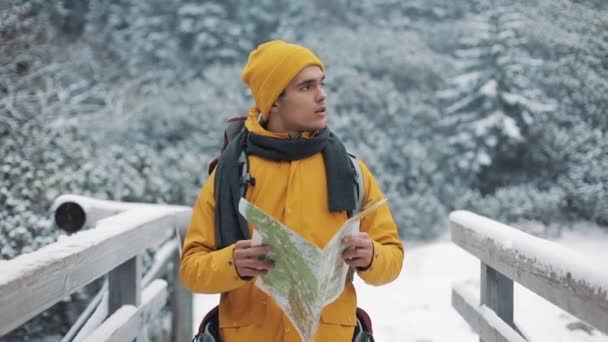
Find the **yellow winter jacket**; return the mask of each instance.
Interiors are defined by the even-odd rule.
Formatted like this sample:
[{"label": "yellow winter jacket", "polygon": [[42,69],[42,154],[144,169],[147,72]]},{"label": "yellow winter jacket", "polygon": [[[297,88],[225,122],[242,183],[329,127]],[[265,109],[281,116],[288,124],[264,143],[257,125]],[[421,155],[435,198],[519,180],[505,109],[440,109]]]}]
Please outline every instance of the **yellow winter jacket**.
[{"label": "yellow winter jacket", "polygon": [[[185,286],[195,293],[221,293],[220,306],[220,331],[224,341],[300,341],[299,336],[292,324],[270,297],[255,286],[255,279],[247,281],[239,277],[232,261],[234,245],[219,250],[215,249],[214,210],[214,173],[212,173],[203,187],[195,204],[190,225],[185,238],[180,270],[181,279]],[[251,202],[295,231],[304,238],[322,248],[326,245],[347,218],[346,212],[332,213],[328,211],[328,196],[324,161],[321,152],[305,159],[289,162],[277,162],[250,155],[249,159],[251,174],[256,180],[255,186],[248,186],[246,198]],[[400,272],[403,259],[403,249],[390,209],[385,205],[363,219],[359,228],[370,235],[374,242],[374,256],[370,269],[356,272],[367,284],[382,285],[394,280]],[[355,324],[356,295],[354,285],[349,282],[338,299],[323,309],[315,341],[352,341]],[[360,162],[365,185],[364,203],[376,201],[384,197],[375,179],[364,163]],[[288,135],[270,132],[261,127],[254,117],[249,116],[245,125],[252,133],[288,139]]]}]

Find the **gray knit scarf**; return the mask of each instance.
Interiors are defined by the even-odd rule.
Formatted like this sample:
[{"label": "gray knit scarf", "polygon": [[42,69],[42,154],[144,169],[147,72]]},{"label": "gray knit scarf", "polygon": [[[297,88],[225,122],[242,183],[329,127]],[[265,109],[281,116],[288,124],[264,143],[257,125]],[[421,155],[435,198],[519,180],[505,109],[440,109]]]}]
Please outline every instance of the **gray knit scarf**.
[{"label": "gray knit scarf", "polygon": [[[354,188],[356,172],[343,144],[328,128],[323,128],[313,138],[281,139],[258,135],[245,130],[240,133],[231,141],[222,154],[216,170],[214,189],[216,202],[215,215],[216,249],[221,249],[241,240],[249,238],[247,222],[238,212],[238,205],[241,195],[241,177],[238,159],[244,149],[247,155],[256,155],[274,161],[290,161],[303,159],[321,152],[325,161],[328,191],[329,195],[329,211],[334,212],[354,210],[356,206]],[[247,186],[256,186],[251,183]]]}]

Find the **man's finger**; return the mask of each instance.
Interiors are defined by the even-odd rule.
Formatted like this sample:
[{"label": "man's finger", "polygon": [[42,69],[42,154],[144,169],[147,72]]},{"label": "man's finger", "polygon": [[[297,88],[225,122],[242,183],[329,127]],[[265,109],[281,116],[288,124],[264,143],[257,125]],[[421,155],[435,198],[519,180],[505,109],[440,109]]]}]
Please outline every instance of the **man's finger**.
[{"label": "man's finger", "polygon": [[252,243],[252,241],[250,240],[240,240],[235,243],[235,249],[242,249],[251,247]]},{"label": "man's finger", "polygon": [[272,250],[270,246],[254,246],[252,247],[240,249],[235,249],[234,251],[234,255],[235,259],[246,258],[256,258],[256,257],[261,255],[265,255],[271,252]]},{"label": "man's finger", "polygon": [[367,249],[359,248],[357,249],[350,249],[346,250],[343,254],[343,258],[347,259],[364,258],[370,255],[371,255],[371,251]]},{"label": "man's finger", "polygon": [[256,276],[261,276],[265,275],[270,271],[268,270],[260,270],[253,268],[243,268],[242,272],[240,272],[238,273],[242,276],[251,276],[249,277]]},{"label": "man's finger", "polygon": [[367,245],[371,240],[368,234],[364,232],[361,232],[354,235],[344,237],[342,241],[345,244],[350,246],[359,247],[363,247]]},{"label": "man's finger", "polygon": [[238,267],[258,269],[259,270],[269,270],[273,268],[274,264],[271,262],[258,260],[256,259],[246,259],[239,261],[237,265]]},{"label": "man's finger", "polygon": [[368,266],[368,262],[363,258],[357,258],[346,262],[347,265],[353,267],[360,267],[358,268],[366,267]]},{"label": "man's finger", "polygon": [[343,240],[344,244],[350,247],[359,248],[366,248],[370,246],[371,246],[371,240],[368,238],[359,237],[355,236],[351,236],[353,237],[348,237]]}]

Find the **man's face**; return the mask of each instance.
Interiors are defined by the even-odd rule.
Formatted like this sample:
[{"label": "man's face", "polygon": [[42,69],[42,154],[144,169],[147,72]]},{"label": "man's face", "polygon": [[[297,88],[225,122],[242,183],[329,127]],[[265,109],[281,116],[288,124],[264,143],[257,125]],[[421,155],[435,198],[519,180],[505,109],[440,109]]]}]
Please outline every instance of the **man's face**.
[{"label": "man's face", "polygon": [[320,67],[316,66],[308,66],[301,70],[288,85],[285,90],[283,95],[279,97],[271,109],[269,117],[269,129],[276,132],[286,132],[292,134],[298,134],[304,131],[314,131],[325,127],[327,122],[326,94],[323,88],[324,84],[324,74]]}]

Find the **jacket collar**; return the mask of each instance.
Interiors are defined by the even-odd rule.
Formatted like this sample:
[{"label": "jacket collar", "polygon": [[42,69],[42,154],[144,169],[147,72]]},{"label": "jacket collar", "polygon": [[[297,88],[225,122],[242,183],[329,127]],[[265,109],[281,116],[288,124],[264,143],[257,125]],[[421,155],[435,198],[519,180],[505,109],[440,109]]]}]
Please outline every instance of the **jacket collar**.
[{"label": "jacket collar", "polygon": [[304,132],[296,138],[290,137],[288,133],[283,133],[273,132],[268,130],[262,126],[258,119],[260,112],[255,106],[251,108],[246,120],[245,125],[248,131],[254,134],[281,139],[291,139],[304,138],[308,139],[316,135],[318,131],[312,132]]}]

